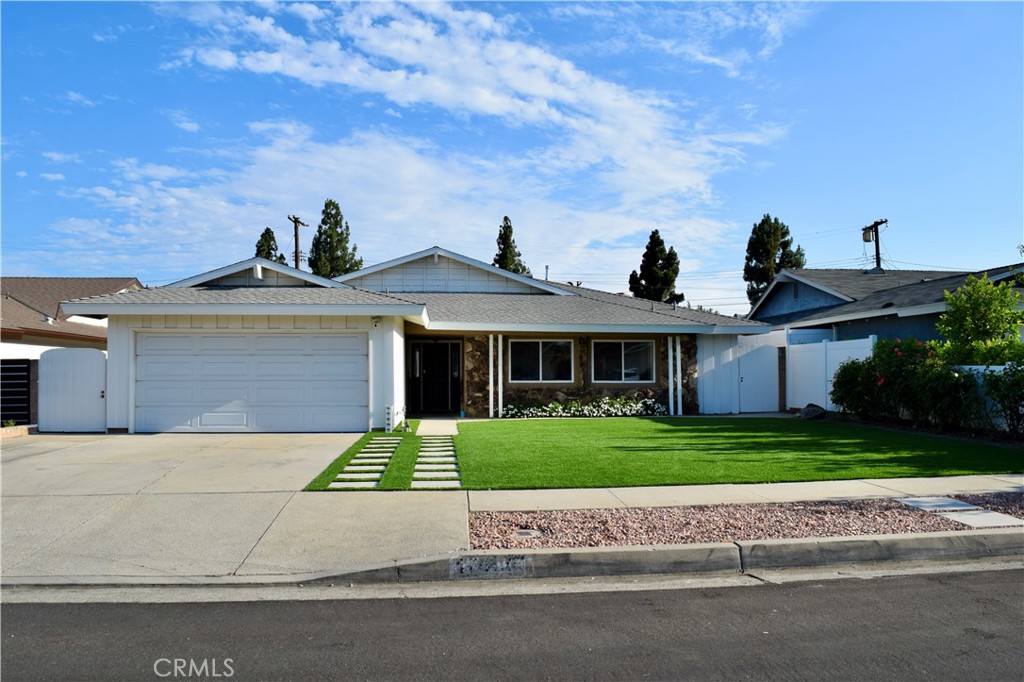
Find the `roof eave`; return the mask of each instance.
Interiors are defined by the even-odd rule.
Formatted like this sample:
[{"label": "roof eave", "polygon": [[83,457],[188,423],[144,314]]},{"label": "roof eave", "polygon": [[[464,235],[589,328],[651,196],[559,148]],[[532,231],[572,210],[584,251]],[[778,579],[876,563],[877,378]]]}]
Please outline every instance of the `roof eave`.
[{"label": "roof eave", "polygon": [[767,325],[713,325],[691,324],[659,325],[631,324],[583,324],[561,323],[515,323],[434,321],[424,326],[428,329],[442,331],[464,331],[502,333],[529,333],[534,332],[575,333],[668,334],[761,334],[771,332],[771,327]]},{"label": "roof eave", "polygon": [[378,316],[424,318],[426,306],[415,304],[264,304],[260,303],[238,304],[158,303],[82,303],[63,303],[66,312],[78,314],[97,314],[109,316],[140,315],[277,315]]}]

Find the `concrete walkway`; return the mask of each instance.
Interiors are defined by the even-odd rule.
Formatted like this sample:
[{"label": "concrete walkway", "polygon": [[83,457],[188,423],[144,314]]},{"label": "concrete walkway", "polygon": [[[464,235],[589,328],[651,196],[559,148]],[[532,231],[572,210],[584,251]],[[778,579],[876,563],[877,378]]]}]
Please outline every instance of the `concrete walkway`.
[{"label": "concrete walkway", "polygon": [[425,418],[421,420],[416,432],[416,436],[458,436],[457,418]]}]

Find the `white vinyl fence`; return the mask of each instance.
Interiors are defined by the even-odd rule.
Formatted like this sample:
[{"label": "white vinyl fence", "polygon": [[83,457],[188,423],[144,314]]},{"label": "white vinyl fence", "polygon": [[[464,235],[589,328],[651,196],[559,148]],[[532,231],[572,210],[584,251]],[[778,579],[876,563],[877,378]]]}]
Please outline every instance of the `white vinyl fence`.
[{"label": "white vinyl fence", "polygon": [[836,371],[843,362],[852,359],[864,359],[870,356],[877,337],[873,335],[866,339],[832,342],[826,340],[822,342],[788,346],[786,367],[787,401],[787,408],[802,408],[811,402],[831,411],[836,409],[830,399],[833,378]]}]

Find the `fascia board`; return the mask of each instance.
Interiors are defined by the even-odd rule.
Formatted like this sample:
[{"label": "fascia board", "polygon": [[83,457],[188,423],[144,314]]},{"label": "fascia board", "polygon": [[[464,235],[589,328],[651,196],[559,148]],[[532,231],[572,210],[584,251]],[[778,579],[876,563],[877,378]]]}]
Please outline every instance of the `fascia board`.
[{"label": "fascia board", "polygon": [[422,317],[425,313],[425,307],[421,305],[409,304],[402,305],[344,304],[292,304],[172,304],[142,303],[138,304],[114,303],[64,303],[64,308],[68,313],[114,315],[316,315],[338,316],[349,315],[353,316]]},{"label": "fascia board", "polygon": [[523,284],[550,293],[563,296],[575,294],[530,277],[508,272],[490,264],[453,252],[438,246],[434,246],[419,252],[380,263],[354,272],[339,276],[335,281],[343,283],[349,280],[376,273],[387,269],[432,256],[438,255]]},{"label": "fascia board", "polygon": [[258,264],[265,270],[269,270],[327,288],[339,288],[348,286],[336,281],[299,270],[266,259],[254,257],[243,261],[229,265],[166,285],[167,287],[180,288],[185,288],[199,285],[212,280],[249,269]]},{"label": "fascia board", "polygon": [[666,334],[756,334],[768,333],[771,329],[768,325],[760,326],[739,325],[731,326],[702,325],[698,324],[682,325],[619,325],[544,323],[537,324],[525,323],[449,322],[430,322],[425,328],[441,331],[469,331],[502,333],[517,332],[596,333],[622,334],[629,333]]},{"label": "fascia board", "polygon": [[828,324],[832,324],[869,318],[894,316],[901,317],[908,317],[945,312],[946,307],[944,302],[897,308],[875,309],[825,317],[790,322],[774,326],[775,329],[813,327]]}]

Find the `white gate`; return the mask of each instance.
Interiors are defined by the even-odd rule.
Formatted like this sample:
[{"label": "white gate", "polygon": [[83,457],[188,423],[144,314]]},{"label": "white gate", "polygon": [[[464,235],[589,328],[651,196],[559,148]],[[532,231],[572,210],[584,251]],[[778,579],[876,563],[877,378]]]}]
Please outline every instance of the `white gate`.
[{"label": "white gate", "polygon": [[763,412],[778,412],[778,388],[779,382],[778,359],[778,349],[773,345],[761,345],[761,346],[741,348],[739,359],[739,409],[740,413]]},{"label": "white gate", "polygon": [[863,359],[870,357],[876,340],[875,335],[865,339],[835,342],[823,341],[819,343],[789,346],[787,352],[786,374],[787,378],[787,406],[791,408],[801,408],[810,403],[816,404],[830,411],[836,410],[830,399],[833,377],[839,366],[844,362],[851,359]]},{"label": "white gate", "polygon": [[106,388],[106,354],[101,350],[82,348],[64,348],[50,350],[41,354],[39,362],[39,431],[44,432],[104,432],[106,428],[105,392]]}]

